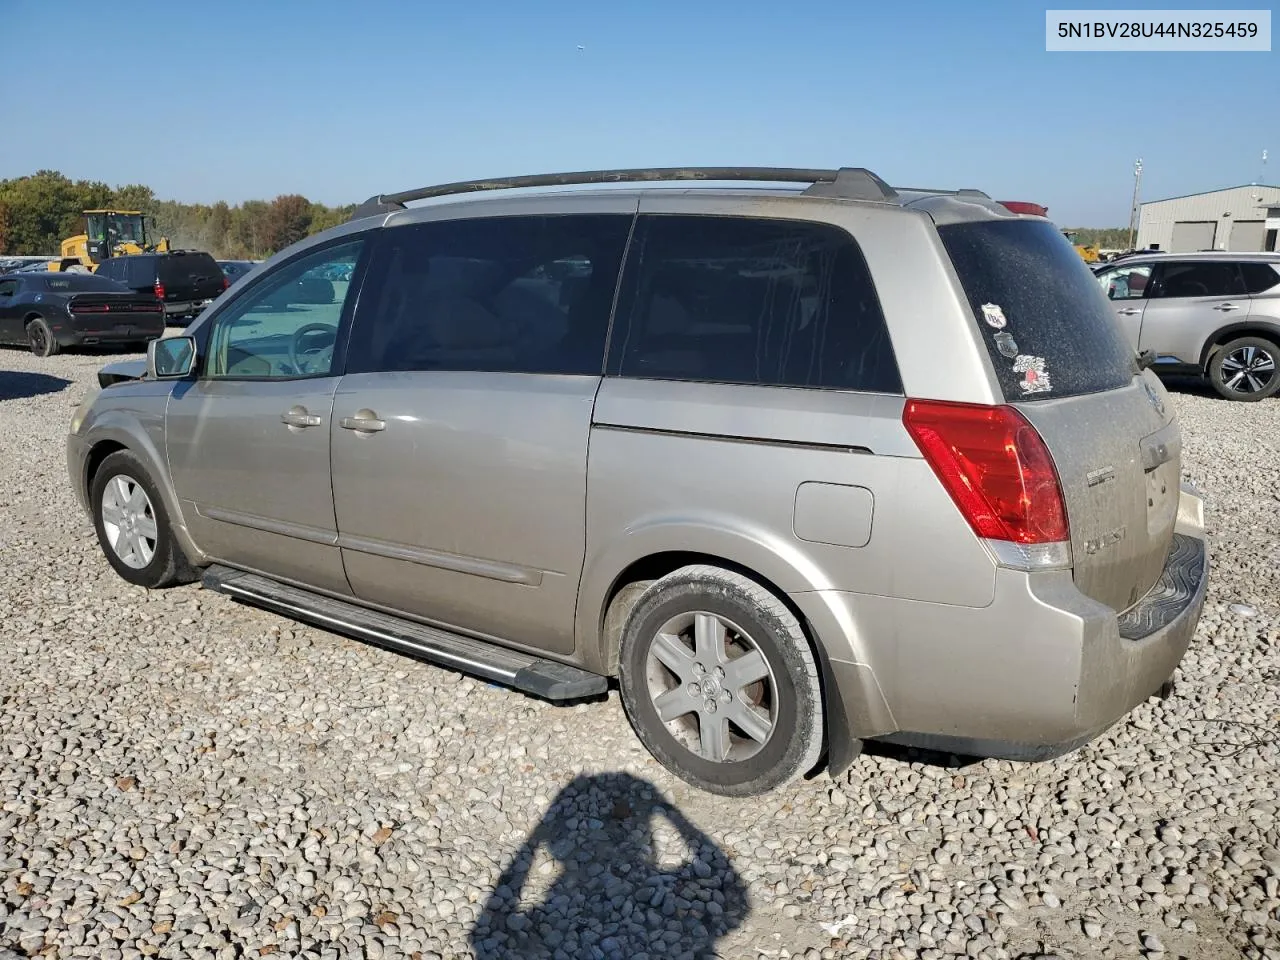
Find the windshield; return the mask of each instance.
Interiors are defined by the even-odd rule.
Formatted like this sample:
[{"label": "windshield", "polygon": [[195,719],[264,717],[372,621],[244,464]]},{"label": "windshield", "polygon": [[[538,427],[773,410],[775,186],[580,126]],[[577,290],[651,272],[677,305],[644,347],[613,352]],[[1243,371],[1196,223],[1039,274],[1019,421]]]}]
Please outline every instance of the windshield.
[{"label": "windshield", "polygon": [[145,244],[145,235],[142,216],[138,214],[114,214],[109,216],[108,228],[112,233],[111,239],[113,243],[124,243],[129,242],[139,245]]},{"label": "windshield", "polygon": [[1135,358],[1093,273],[1064,238],[1049,222],[1000,220],[954,224],[940,227],[938,232],[958,274],[978,323],[1006,399],[1011,402],[1046,399],[1105,391],[1126,386],[1137,373]]},{"label": "windshield", "polygon": [[86,216],[86,234],[89,241],[100,242],[105,241],[106,218],[104,214],[90,214]]}]

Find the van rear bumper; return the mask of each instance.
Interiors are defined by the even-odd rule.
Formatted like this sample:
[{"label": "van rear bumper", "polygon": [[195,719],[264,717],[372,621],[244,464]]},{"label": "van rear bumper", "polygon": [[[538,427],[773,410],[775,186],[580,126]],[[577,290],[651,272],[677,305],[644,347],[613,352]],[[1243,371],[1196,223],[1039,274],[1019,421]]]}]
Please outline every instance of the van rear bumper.
[{"label": "van rear bumper", "polygon": [[[1030,574],[998,570],[995,599],[987,608],[970,608],[841,593],[843,616],[823,617],[836,598],[827,591],[793,595],[829,656],[857,661],[885,699],[881,722],[865,725],[866,716],[851,712],[847,735],[960,754],[1016,760],[1047,760],[1073,751],[1104,732],[1150,696],[1169,694],[1171,678],[1186,652],[1201,615],[1208,586],[1209,567],[1201,501],[1184,488],[1178,527],[1160,580],[1136,606],[1121,615],[1078,591],[1068,571]],[[860,689],[840,689],[841,702],[847,705],[866,703],[866,683]]]}]

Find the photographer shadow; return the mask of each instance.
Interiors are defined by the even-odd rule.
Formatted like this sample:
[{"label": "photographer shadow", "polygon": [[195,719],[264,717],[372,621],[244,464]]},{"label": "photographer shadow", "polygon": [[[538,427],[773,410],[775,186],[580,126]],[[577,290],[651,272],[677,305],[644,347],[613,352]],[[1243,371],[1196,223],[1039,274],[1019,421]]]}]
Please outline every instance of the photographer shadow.
[{"label": "photographer shadow", "polygon": [[724,852],[675,808],[662,801],[654,785],[625,773],[577,777],[558,794],[543,818],[504,871],[471,932],[471,944],[478,959],[576,957],[635,960],[658,957],[697,960],[716,957],[716,942],[743,923],[749,911],[746,889]]}]

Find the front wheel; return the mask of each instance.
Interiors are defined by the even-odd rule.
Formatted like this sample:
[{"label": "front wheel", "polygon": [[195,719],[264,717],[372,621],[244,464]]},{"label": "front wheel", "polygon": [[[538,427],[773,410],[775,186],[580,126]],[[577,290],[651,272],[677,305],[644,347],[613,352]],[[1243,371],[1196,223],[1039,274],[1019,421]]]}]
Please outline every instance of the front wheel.
[{"label": "front wheel", "polygon": [[818,762],[823,742],[822,704],[816,660],[797,619],[774,594],[745,576],[712,566],[696,565],[683,568],[651,584],[639,598],[623,633],[618,677],[624,707],[639,738],[654,757],[683,780],[710,792],[731,796],[765,794],[806,772]]},{"label": "front wheel", "polygon": [[1210,384],[1223,398],[1240,401],[1258,401],[1274,395],[1280,388],[1280,347],[1271,341],[1256,337],[1244,337],[1227,343],[1214,354],[1208,366]]},{"label": "front wheel", "polygon": [[48,357],[58,353],[59,346],[46,321],[40,317],[35,317],[28,322],[26,328],[29,346],[33,354],[38,357]]},{"label": "front wheel", "polygon": [[148,588],[160,588],[194,580],[194,574],[184,553],[174,537],[162,498],[143,464],[130,451],[122,450],[111,454],[102,463],[91,483],[90,495],[96,531],[104,554],[117,573],[128,582]]}]

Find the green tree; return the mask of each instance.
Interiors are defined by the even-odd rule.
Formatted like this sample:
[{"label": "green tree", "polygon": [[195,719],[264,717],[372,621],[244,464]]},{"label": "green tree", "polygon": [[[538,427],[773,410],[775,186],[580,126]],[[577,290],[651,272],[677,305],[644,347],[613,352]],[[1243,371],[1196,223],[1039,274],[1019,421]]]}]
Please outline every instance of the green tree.
[{"label": "green tree", "polygon": [[56,171],[42,170],[30,175],[0,182],[0,253],[42,255],[59,253],[61,240],[84,231],[83,210],[106,207],[139,210],[153,218],[148,230],[153,242],[165,235],[174,247],[205,250],[219,257],[258,258],[346,220],[354,208],[350,205],[332,208],[297,195],[282,195],[270,203],[253,199],[235,207],[221,201],[211,205],[185,204],[156,198],[153,189],[143,184],[128,184],[113,189],[99,181],[73,180]]},{"label": "green tree", "polygon": [[306,198],[300,195],[280,195],[271,204],[265,217],[266,245],[271,252],[277,252],[307,236],[312,219],[311,204]]},{"label": "green tree", "polygon": [[138,184],[132,184],[118,188],[114,193],[112,205],[118,209],[133,210],[138,210],[145,214],[152,214],[156,203],[156,199],[151,188]]},{"label": "green tree", "polygon": [[83,210],[102,206],[110,202],[112,192],[106,184],[95,181],[72,181],[57,171],[42,170],[32,175],[0,182],[0,202],[8,207],[9,224],[6,233],[6,252],[22,255],[36,255],[59,252],[61,240],[83,231]]}]

